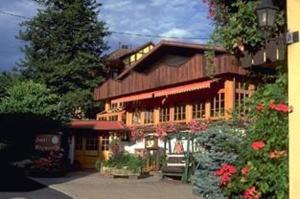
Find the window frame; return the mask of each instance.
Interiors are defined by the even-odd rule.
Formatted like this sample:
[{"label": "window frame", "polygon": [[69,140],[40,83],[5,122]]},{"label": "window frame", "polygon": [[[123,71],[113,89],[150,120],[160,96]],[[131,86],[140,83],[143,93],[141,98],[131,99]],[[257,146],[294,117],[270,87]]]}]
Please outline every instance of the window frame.
[{"label": "window frame", "polygon": [[225,116],[225,93],[223,92],[218,92],[215,96],[211,98],[210,103],[210,117],[212,118],[216,118],[216,119],[220,118],[224,118]]},{"label": "window frame", "polygon": [[90,136],[86,136],[85,141],[86,145],[85,143],[85,150],[88,151],[98,151],[99,149],[99,138],[100,137],[96,136],[88,135]]},{"label": "window frame", "polygon": [[144,110],[144,124],[153,124],[154,122],[154,111],[152,110]]},{"label": "window frame", "polygon": [[192,106],[192,119],[204,119],[205,117],[205,101],[201,101],[199,102],[193,103]]},{"label": "window frame", "polygon": [[174,108],[174,121],[182,121],[186,120],[186,106],[183,104],[178,104],[180,105],[175,105]]},{"label": "window frame", "polygon": [[161,107],[159,110],[159,122],[169,122],[170,120],[170,107]]}]

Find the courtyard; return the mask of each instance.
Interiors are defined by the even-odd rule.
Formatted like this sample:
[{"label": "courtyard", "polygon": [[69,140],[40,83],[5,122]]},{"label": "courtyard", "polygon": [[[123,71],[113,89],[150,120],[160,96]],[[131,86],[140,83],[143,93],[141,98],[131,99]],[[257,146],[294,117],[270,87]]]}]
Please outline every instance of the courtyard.
[{"label": "courtyard", "polygon": [[46,185],[50,188],[63,193],[73,198],[78,199],[141,199],[139,198],[148,199],[167,199],[171,198],[182,199],[194,199],[199,198],[192,194],[192,186],[189,184],[184,184],[179,181],[175,180],[166,179],[162,181],[159,174],[155,174],[150,177],[142,179],[131,179],[117,178],[115,179],[111,177],[101,175],[100,173],[90,172],[76,172],[68,174],[66,177],[60,178],[34,178],[34,180],[42,184]]}]

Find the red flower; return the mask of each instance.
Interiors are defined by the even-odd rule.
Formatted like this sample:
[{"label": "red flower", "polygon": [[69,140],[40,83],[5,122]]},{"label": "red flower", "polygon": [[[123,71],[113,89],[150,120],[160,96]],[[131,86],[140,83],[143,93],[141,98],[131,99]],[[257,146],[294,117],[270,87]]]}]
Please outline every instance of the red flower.
[{"label": "red flower", "polygon": [[247,189],[244,194],[244,199],[259,199],[260,197],[259,198],[259,193],[257,191],[255,187],[251,187]]},{"label": "red flower", "polygon": [[257,103],[256,110],[261,112],[262,110],[263,112],[264,106],[262,103],[259,103],[258,105]]},{"label": "red flower", "polygon": [[207,130],[208,127],[206,123],[202,121],[198,121],[194,119],[189,123],[189,127],[193,133],[195,133]]},{"label": "red flower", "polygon": [[224,173],[220,178],[221,185],[226,185],[230,180],[230,174],[228,173]]},{"label": "red flower", "polygon": [[252,146],[253,150],[255,150],[256,151],[261,149],[264,148],[265,144],[263,141],[256,141],[254,142],[253,142],[251,146]]},{"label": "red flower", "polygon": [[292,112],[292,107],[289,107],[287,104],[283,103],[275,104],[274,101],[272,101],[269,103],[269,107],[271,110],[275,110],[279,112],[288,113]]},{"label": "red flower", "polygon": [[277,104],[277,106],[275,108],[276,111],[287,113],[291,112],[291,110],[289,106],[283,103],[279,103],[281,104]]},{"label": "red flower", "polygon": [[226,185],[230,180],[230,176],[235,173],[236,173],[236,167],[232,165],[230,165],[226,163],[224,163],[221,168],[215,171],[213,175],[220,176],[220,181],[221,185]]},{"label": "red flower", "polygon": [[250,167],[248,165],[244,166],[241,170],[241,172],[243,176],[247,176],[248,175],[250,171]]}]

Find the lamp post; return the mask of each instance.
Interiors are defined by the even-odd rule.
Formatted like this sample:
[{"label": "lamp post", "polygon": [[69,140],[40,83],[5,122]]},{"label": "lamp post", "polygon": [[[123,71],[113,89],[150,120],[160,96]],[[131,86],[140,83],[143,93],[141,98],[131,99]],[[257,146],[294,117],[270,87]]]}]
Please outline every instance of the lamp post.
[{"label": "lamp post", "polygon": [[[275,6],[274,5],[272,1],[273,0],[262,0],[262,1],[258,7],[256,8],[256,12],[258,20],[259,28],[264,31],[264,36],[266,40],[268,36],[267,34],[271,29],[275,27],[275,23],[276,15],[279,10],[279,8]],[[299,41],[299,32],[297,31],[295,32],[288,32],[284,35],[286,35],[285,43],[287,44],[291,44]]]},{"label": "lamp post", "polygon": [[276,15],[279,9],[278,7],[274,6],[272,0],[262,0],[261,4],[256,8],[256,13],[258,18],[259,26],[262,30],[268,30],[274,27],[275,25],[275,21]]}]

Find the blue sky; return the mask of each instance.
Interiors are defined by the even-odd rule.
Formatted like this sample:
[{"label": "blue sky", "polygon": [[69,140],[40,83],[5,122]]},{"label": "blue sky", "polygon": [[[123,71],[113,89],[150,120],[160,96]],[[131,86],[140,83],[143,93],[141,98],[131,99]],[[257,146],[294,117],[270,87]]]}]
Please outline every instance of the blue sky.
[{"label": "blue sky", "polygon": [[[161,35],[165,37],[187,37],[198,38],[209,37],[212,30],[211,22],[207,18],[207,14],[208,10],[206,5],[202,3],[202,0],[99,0],[103,5],[98,19],[105,21],[110,30],[113,31],[157,35]],[[0,14],[0,71],[9,70],[14,66],[16,62],[22,58],[21,48],[23,43],[15,38],[20,29],[19,24],[23,20],[19,18]],[[30,0],[0,0],[0,10],[6,11],[20,15],[31,17],[36,14],[37,5]],[[157,43],[161,38],[138,37],[134,36],[116,34],[112,34],[107,39],[111,51],[119,47],[119,43],[129,45],[133,47],[140,45],[150,40]],[[201,39],[193,40],[186,40],[184,41],[193,42],[204,43],[207,41]]]}]

